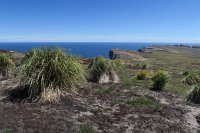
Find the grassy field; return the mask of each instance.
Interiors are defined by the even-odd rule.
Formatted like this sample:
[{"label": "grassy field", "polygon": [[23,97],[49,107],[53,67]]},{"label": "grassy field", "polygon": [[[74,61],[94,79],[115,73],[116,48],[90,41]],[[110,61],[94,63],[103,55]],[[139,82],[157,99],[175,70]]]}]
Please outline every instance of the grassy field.
[{"label": "grassy field", "polygon": [[196,53],[194,54],[193,54],[191,49],[189,48],[179,48],[171,46],[165,47],[161,47],[160,45],[160,48],[166,49],[162,51],[157,51],[145,53],[139,53],[139,54],[147,59],[148,60],[146,60],[142,62],[131,62],[132,67],[131,69],[127,69],[122,72],[120,72],[120,76],[123,81],[124,87],[125,85],[128,89],[131,86],[138,86],[143,87],[149,89],[152,87],[152,81],[150,80],[138,80],[137,81],[136,76],[138,72],[143,71],[142,65],[146,64],[148,66],[147,71],[155,72],[155,71],[159,70],[163,70],[167,72],[169,74],[170,78],[169,82],[164,91],[168,91],[174,93],[183,98],[186,96],[191,89],[191,86],[183,83],[182,81],[185,77],[186,76],[182,73],[189,72],[195,72],[200,70],[200,59],[198,55],[197,56],[197,51],[198,50],[194,49]]}]

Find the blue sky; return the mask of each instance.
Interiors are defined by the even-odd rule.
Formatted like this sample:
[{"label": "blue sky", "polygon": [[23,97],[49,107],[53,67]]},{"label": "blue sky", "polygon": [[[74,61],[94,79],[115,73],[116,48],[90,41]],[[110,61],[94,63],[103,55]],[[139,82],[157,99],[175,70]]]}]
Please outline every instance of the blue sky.
[{"label": "blue sky", "polygon": [[0,0],[0,42],[28,41],[33,42],[53,41],[66,42],[70,41],[81,42],[81,41],[88,42],[144,42],[200,42],[200,0]]}]

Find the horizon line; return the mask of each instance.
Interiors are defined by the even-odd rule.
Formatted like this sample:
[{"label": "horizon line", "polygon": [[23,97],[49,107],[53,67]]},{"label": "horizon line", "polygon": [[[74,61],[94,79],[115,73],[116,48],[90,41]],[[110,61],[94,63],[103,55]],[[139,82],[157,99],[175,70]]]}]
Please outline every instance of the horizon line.
[{"label": "horizon line", "polygon": [[153,42],[147,41],[141,42],[143,41],[139,42],[141,41],[0,41],[0,43],[154,43],[163,44],[161,43],[166,44],[200,44],[200,42]]}]

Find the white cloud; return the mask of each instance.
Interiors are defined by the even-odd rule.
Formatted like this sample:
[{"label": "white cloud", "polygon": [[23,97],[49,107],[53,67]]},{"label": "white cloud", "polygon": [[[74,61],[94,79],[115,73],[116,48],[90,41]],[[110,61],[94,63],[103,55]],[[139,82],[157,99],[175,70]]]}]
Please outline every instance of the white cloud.
[{"label": "white cloud", "polygon": [[144,37],[132,35],[63,35],[50,37],[42,35],[40,36],[0,36],[0,42],[171,42],[184,43],[188,42],[195,43],[200,43],[200,38],[160,38],[148,37]]}]

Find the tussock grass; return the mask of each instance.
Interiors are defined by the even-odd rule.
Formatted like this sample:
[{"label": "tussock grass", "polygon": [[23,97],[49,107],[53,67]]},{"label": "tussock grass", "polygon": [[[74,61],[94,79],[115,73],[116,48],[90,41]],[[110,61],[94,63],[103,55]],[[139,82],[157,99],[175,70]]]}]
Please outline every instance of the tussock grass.
[{"label": "tussock grass", "polygon": [[0,54],[0,75],[4,77],[9,77],[10,76],[13,69],[14,69],[15,65],[13,61],[10,56],[9,56],[5,54]]},{"label": "tussock grass", "polygon": [[192,87],[194,87],[190,94],[187,96],[187,100],[191,102],[196,104],[200,104],[200,84],[197,84]]},{"label": "tussock grass", "polygon": [[186,76],[187,77],[183,79],[182,82],[186,83],[190,85],[193,85],[197,83],[200,83],[200,72],[192,72],[194,73],[190,73]]},{"label": "tussock grass", "polygon": [[108,60],[101,57],[97,57],[93,59],[89,67],[90,73],[90,77],[92,81],[97,82],[98,82],[100,77],[104,74],[110,75],[108,76],[112,79],[114,79],[114,73],[115,75],[114,71],[119,70],[121,70],[122,69],[124,64],[123,61],[119,60]]},{"label": "tussock grass", "polygon": [[84,81],[84,71],[81,64],[79,63],[78,59],[70,55],[65,53],[66,52],[62,49],[56,48],[44,48],[40,49],[34,49],[27,53],[21,62],[22,65],[18,68],[20,77],[20,84],[24,86],[28,85],[29,90],[28,91],[30,99],[33,100],[39,98],[45,101],[59,101],[60,96],[64,95],[66,93],[70,93],[75,92],[76,88]]}]

